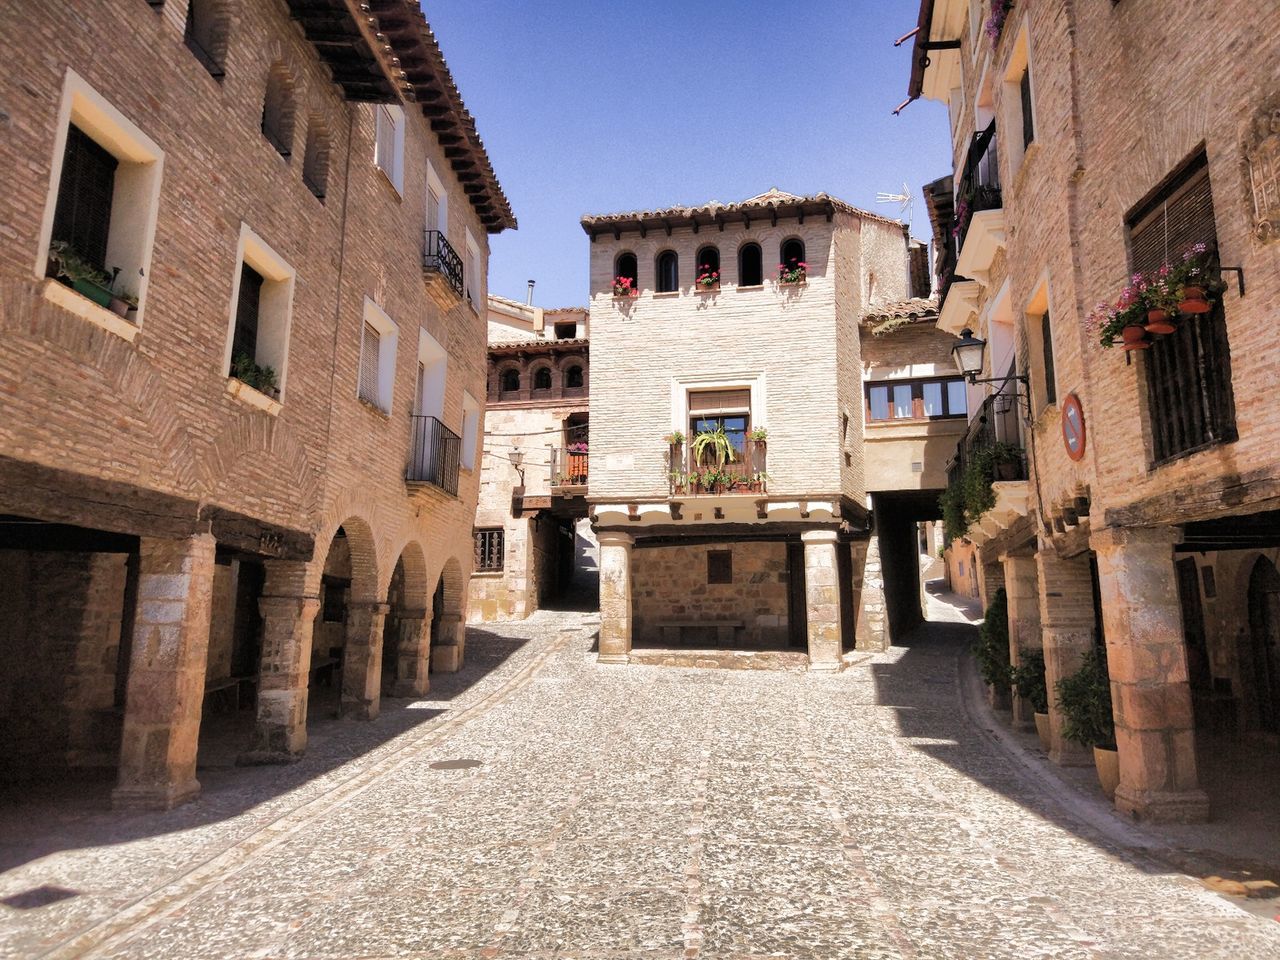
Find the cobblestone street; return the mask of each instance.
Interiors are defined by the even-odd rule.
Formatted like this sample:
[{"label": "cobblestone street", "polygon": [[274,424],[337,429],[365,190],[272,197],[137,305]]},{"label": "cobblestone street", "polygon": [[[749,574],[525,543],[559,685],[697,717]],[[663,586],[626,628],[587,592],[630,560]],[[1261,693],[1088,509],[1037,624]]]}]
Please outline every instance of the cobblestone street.
[{"label": "cobblestone street", "polygon": [[966,627],[935,623],[919,645],[856,661],[842,674],[597,665],[590,650],[594,623],[580,615],[545,613],[494,634],[473,630],[467,671],[437,680],[429,701],[389,707],[374,724],[330,722],[316,732],[306,761],[288,768],[202,770],[203,800],[165,815],[124,815],[77,807],[34,837],[24,826],[36,805],[3,814],[0,954],[15,957],[545,957],[714,958],[761,957],[1258,958],[1280,956],[1280,924],[1248,915],[1185,877],[1167,873],[1114,847],[1074,818],[970,719],[956,683]]}]

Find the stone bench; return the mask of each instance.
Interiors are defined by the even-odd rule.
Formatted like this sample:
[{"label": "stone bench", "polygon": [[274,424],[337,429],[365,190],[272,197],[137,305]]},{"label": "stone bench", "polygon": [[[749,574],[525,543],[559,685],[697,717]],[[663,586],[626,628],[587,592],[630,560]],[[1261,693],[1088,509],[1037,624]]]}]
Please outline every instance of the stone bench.
[{"label": "stone bench", "polygon": [[736,630],[744,626],[744,621],[713,620],[698,619],[694,620],[663,620],[654,622],[654,626],[661,631],[664,643],[681,643],[684,628],[712,628],[716,630],[717,642],[723,644],[731,644],[734,640]]}]

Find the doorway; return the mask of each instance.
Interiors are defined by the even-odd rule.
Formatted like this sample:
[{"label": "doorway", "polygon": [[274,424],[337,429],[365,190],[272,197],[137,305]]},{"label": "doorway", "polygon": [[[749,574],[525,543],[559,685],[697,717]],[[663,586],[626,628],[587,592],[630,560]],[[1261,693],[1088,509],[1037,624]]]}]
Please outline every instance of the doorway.
[{"label": "doorway", "polygon": [[805,569],[804,546],[802,542],[787,542],[787,591],[789,642],[792,647],[807,648],[808,643],[807,624],[807,603]]},{"label": "doorway", "polygon": [[1273,563],[1261,556],[1256,562],[1251,573],[1248,592],[1250,656],[1253,678],[1253,695],[1258,726],[1261,730],[1272,733],[1280,733],[1280,574]]}]

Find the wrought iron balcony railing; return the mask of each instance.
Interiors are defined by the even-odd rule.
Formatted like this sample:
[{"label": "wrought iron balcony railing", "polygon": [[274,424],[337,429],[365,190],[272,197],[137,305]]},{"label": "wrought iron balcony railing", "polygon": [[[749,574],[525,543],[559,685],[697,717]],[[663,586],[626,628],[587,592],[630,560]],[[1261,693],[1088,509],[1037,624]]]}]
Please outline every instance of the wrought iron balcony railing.
[{"label": "wrought iron balcony railing", "polygon": [[425,235],[423,262],[424,277],[438,276],[443,278],[459,299],[465,295],[464,272],[463,261],[452,247],[442,232],[437,230],[426,230]]},{"label": "wrought iron balcony railing", "polygon": [[962,250],[974,213],[1002,208],[1002,194],[999,176],[996,125],[994,119],[985,130],[974,134],[965,162],[965,168],[957,191],[956,208],[956,251]]},{"label": "wrought iron balcony railing", "polygon": [[411,452],[405,480],[412,483],[429,483],[450,494],[456,496],[458,490],[461,438],[433,416],[413,415],[411,419]]},{"label": "wrought iron balcony railing", "polygon": [[[968,430],[959,443],[949,474],[950,483],[958,482],[966,467],[980,451],[994,449],[998,444],[1016,447],[1020,451],[1025,449],[1018,419],[1018,399],[1012,388],[989,396],[981,405],[971,419]],[[994,480],[1028,480],[1025,453],[1015,460],[1002,459],[996,464]]]},{"label": "wrought iron balcony railing", "polygon": [[713,462],[698,462],[691,449],[681,444],[672,444],[668,454],[669,474],[669,491],[671,496],[747,494],[763,494],[767,492],[766,456],[767,452],[767,441],[746,440],[744,451],[739,451],[734,461],[717,467]]}]

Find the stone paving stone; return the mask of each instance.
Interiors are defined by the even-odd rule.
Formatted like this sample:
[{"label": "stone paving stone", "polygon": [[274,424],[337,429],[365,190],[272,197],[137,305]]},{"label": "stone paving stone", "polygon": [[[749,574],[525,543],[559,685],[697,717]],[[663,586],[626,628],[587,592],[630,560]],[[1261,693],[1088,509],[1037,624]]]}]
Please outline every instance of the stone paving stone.
[{"label": "stone paving stone", "polygon": [[[122,817],[71,804],[0,812],[1,897],[59,884],[77,895],[28,910],[0,906],[0,957],[38,956],[77,935],[76,956],[305,958],[734,960],[750,958],[1045,958],[1235,960],[1280,956],[1280,924],[1265,921],[1107,841],[1046,793],[1043,785],[968,718],[955,678],[963,644],[947,638],[872,657],[833,676],[652,666],[602,667],[589,652],[593,627],[576,615],[544,613],[472,638],[467,671],[435,679],[426,700],[389,705],[376,723],[320,723],[307,757],[291,767],[201,771],[206,796],[180,811]],[[466,771],[433,769],[433,762],[461,759],[482,761]]]}]

